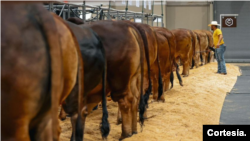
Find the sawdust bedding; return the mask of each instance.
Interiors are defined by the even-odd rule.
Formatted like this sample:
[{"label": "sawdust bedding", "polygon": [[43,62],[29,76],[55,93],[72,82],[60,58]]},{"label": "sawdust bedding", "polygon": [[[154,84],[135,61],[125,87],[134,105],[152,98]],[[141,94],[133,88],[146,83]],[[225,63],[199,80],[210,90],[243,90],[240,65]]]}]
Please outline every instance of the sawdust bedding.
[{"label": "sawdust bedding", "polygon": [[[240,75],[239,68],[236,66],[229,64],[226,65],[228,74],[226,75],[215,74],[217,67],[217,63],[216,62],[191,70],[189,77],[183,78],[184,85],[182,88],[178,83],[177,79],[175,76],[174,88],[164,93],[166,101],[164,103],[158,102],[150,103],[147,114],[148,118],[145,122],[142,133],[138,122],[138,134],[124,140],[125,141],[179,141],[183,140],[198,141],[202,140],[202,125],[207,124],[219,124],[220,114],[225,97],[228,91],[230,92],[236,81],[238,75]],[[102,114],[102,110],[100,108],[88,115],[86,122],[84,138],[85,141],[93,141],[102,140],[99,128]],[[108,105],[109,119],[111,130],[108,137],[108,141],[118,140],[121,134],[121,125],[116,125],[117,107],[117,103],[109,100]],[[70,118],[67,119],[61,123],[62,132],[60,136],[61,141],[69,141],[71,136],[71,127]],[[152,101],[151,97],[150,101]]]}]

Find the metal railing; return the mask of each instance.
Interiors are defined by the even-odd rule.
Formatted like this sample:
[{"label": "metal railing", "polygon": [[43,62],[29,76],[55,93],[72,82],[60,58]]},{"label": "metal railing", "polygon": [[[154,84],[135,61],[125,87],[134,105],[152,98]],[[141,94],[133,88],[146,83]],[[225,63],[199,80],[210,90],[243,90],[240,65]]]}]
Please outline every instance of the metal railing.
[{"label": "metal railing", "polygon": [[[159,26],[159,19],[161,19],[161,26],[164,27],[163,18],[163,14],[161,15],[157,15],[153,13],[154,9],[154,3],[152,9],[152,13],[144,13],[143,7],[144,7],[142,4],[142,12],[138,12],[130,11],[128,9],[128,2],[126,5],[126,9],[124,10],[119,10],[111,8],[111,1],[109,1],[109,5],[108,7],[104,7],[101,5],[97,6],[89,5],[87,5],[84,0],[83,3],[78,5],[76,4],[70,3],[66,3],[58,1],[59,2],[53,2],[45,3],[44,6],[48,11],[54,12],[66,20],[68,18],[73,17],[77,17],[83,21],[83,23],[86,23],[94,21],[103,20],[109,20],[113,19],[118,20],[133,20],[135,23],[139,18],[141,23],[144,23],[146,20],[148,25],[149,24],[154,27],[154,22],[158,23],[155,25]],[[91,14],[92,16],[91,18],[86,20],[86,14]]]}]

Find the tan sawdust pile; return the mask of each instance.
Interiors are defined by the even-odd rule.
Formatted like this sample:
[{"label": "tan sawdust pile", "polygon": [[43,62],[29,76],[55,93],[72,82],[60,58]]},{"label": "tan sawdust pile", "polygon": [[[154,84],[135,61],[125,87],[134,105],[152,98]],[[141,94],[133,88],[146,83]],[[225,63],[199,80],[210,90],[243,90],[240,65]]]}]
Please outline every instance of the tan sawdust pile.
[{"label": "tan sawdust pile", "polygon": [[[183,78],[184,85],[182,88],[179,84],[175,75],[174,87],[172,90],[165,92],[165,103],[157,103],[159,102],[150,103],[149,108],[147,113],[149,118],[145,121],[145,125],[142,133],[138,122],[138,134],[124,140],[125,141],[184,141],[188,140],[193,141],[198,141],[202,140],[202,125],[207,124],[219,124],[220,114],[225,96],[227,92],[230,92],[236,81],[238,75],[240,75],[239,68],[231,64],[227,64],[228,75],[214,74],[217,70],[217,63],[211,63],[190,71],[189,77]],[[102,140],[99,128],[102,114],[101,108],[89,114],[86,121],[84,140],[87,141],[93,141]],[[116,125],[117,107],[117,103],[110,101],[108,104],[109,120],[111,127],[111,131],[108,137],[108,141],[118,140],[121,133],[121,125]],[[71,129],[70,118],[67,118],[65,121],[61,122],[62,132],[60,137],[61,141],[70,141]]]}]

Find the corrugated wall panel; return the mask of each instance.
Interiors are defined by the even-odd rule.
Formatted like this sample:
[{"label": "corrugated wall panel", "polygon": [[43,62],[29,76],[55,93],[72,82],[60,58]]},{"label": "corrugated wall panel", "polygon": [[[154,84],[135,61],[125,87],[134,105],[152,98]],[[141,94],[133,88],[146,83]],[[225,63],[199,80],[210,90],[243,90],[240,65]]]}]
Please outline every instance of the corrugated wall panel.
[{"label": "corrugated wall panel", "polygon": [[215,2],[214,3],[214,10],[216,10],[215,17],[214,17],[219,23],[220,21],[220,14],[240,14],[237,18],[237,27],[235,28],[222,28],[225,44],[227,45],[227,49],[225,55],[227,62],[238,62],[236,61],[243,62],[250,62],[250,2],[248,1],[217,1]]}]

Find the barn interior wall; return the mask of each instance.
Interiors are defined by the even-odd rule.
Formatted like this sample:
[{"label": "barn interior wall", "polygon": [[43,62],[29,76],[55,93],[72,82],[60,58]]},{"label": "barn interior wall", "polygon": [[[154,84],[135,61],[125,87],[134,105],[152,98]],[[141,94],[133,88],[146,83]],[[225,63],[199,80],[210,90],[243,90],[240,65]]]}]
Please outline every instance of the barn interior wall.
[{"label": "barn interior wall", "polygon": [[193,30],[198,29],[209,29],[207,25],[209,24],[212,18],[211,10],[212,10],[210,5],[190,5],[176,5],[178,6],[167,5],[166,8],[167,9],[166,16],[166,27],[170,29],[183,28],[185,28]]},{"label": "barn interior wall", "polygon": [[226,54],[225,52],[225,57],[227,62],[250,62],[250,10],[250,1],[215,1],[214,4],[214,16],[215,14],[214,20],[216,20],[220,23],[220,14],[238,14],[237,19],[237,27],[233,28],[228,28],[222,27],[221,29],[223,33],[224,40],[227,47]]}]

